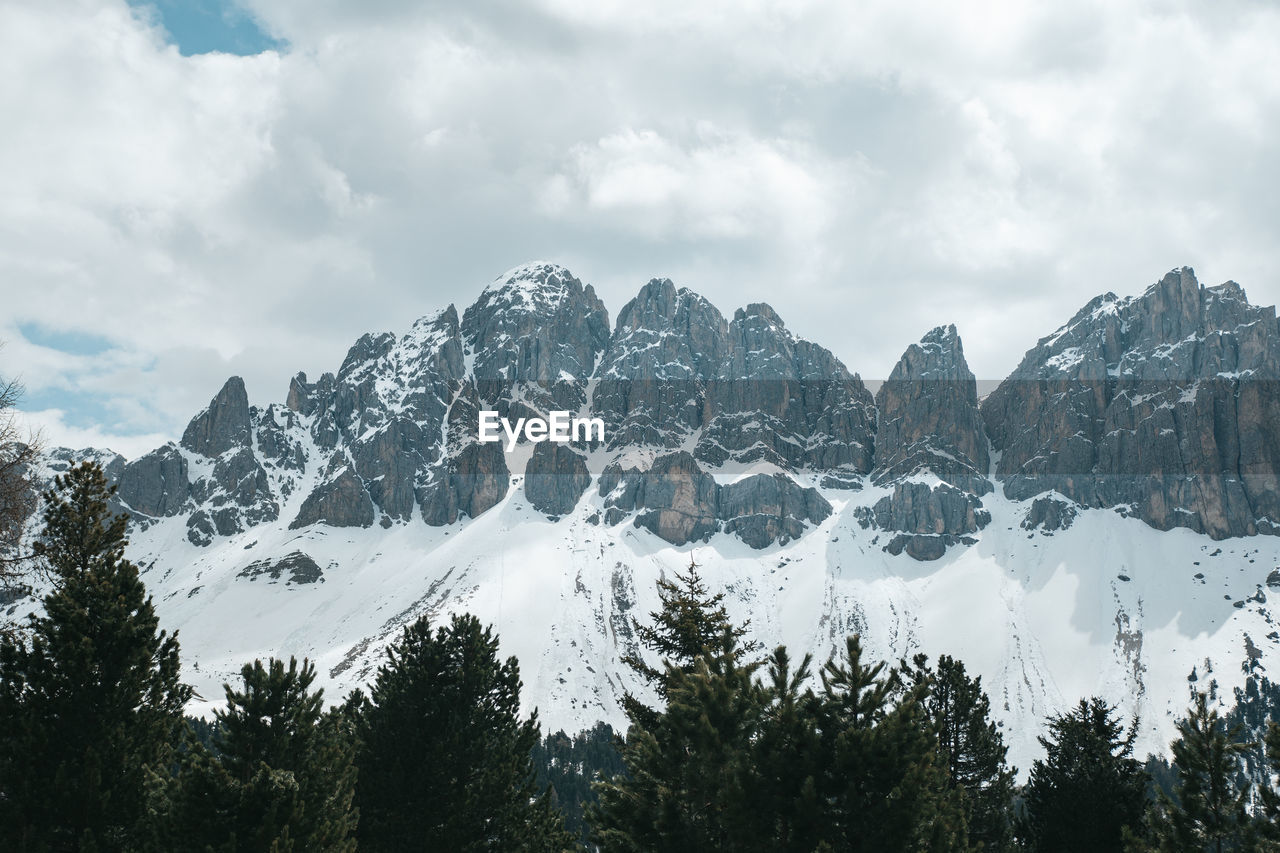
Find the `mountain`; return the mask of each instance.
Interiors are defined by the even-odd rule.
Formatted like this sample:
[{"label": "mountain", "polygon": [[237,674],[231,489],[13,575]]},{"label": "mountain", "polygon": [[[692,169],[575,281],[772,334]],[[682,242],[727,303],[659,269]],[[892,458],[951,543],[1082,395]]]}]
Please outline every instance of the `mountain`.
[{"label": "mountain", "polygon": [[[956,327],[936,327],[908,348],[875,395],[827,349],[794,336],[769,304],[751,304],[727,318],[704,298],[663,278],[646,283],[613,322],[591,286],[554,264],[533,263],[499,276],[460,314],[452,304],[403,332],[363,335],[333,374],[293,376],[282,403],[251,407],[243,381],[231,376],[175,443],[130,461],[105,451],[54,450],[44,460],[50,474],[90,454],[118,485],[119,508],[133,517],[130,549],[167,625],[178,629],[199,709],[218,704],[220,684],[255,656],[298,654],[316,660],[331,700],[370,678],[388,641],[418,615],[470,610],[497,627],[505,652],[520,657],[526,698],[550,728],[580,729],[600,719],[619,725],[623,690],[643,691],[619,661],[637,648],[632,625],[657,606],[655,580],[694,558],[759,640],[827,655],[858,631],[871,654],[892,661],[922,651],[955,655],[981,675],[1021,768],[1029,767],[1044,717],[1087,695],[1102,694],[1140,718],[1140,749],[1163,751],[1192,686],[1216,680],[1222,694],[1280,660],[1268,599],[1280,586],[1280,537],[1280,454],[1280,331],[1273,308],[1252,306],[1236,283],[1203,288],[1189,269],[1175,270],[1135,297],[1100,296],[1029,351],[1013,374],[981,401]],[[605,423],[604,441],[487,443],[476,438],[481,410],[515,421],[556,410]],[[38,606],[31,596],[8,604],[10,617]]]}]

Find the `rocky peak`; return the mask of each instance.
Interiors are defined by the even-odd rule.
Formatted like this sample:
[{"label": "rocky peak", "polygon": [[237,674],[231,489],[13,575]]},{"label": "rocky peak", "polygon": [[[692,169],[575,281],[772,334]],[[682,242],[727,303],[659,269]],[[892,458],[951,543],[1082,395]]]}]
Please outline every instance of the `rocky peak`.
[{"label": "rocky peak", "polygon": [[785,468],[812,467],[823,471],[843,467],[858,475],[870,469],[874,415],[871,397],[860,382],[827,349],[795,338],[769,304],[757,303],[736,311],[727,333],[725,354],[709,389],[712,417],[699,441],[694,454],[700,459],[717,465],[730,459],[741,462],[766,460]]},{"label": "rocky peak", "polygon": [[193,418],[186,428],[181,443],[188,450],[210,457],[216,457],[233,448],[247,446],[251,443],[250,428],[250,415],[246,389],[241,376],[231,376],[206,408]]},{"label": "rocky peak", "polygon": [[1275,473],[1280,451],[1274,440],[1280,409],[1280,334],[1273,307],[1250,306],[1238,284],[1202,288],[1190,268],[1173,270],[1139,296],[1119,300],[1109,294],[1089,302],[1072,320],[1029,351],[1015,372],[982,402],[982,414],[993,443],[1002,453],[996,472],[1009,496],[1024,499],[1053,489],[1086,506],[1118,507],[1159,528],[1182,526],[1220,537],[1271,530],[1280,516]]},{"label": "rocky peak", "polygon": [[665,279],[653,279],[621,311],[598,370],[599,383],[592,401],[592,411],[605,419],[610,448],[638,444],[674,447],[705,421],[705,382],[718,370],[726,351],[727,325],[721,313],[704,298]]},{"label": "rocky peak", "polygon": [[[686,288],[678,288],[668,279],[652,279],[620,312],[605,358],[609,370],[621,368],[651,368],[653,373],[636,375],[633,370],[626,378],[676,378],[696,375],[707,376],[713,373],[724,355],[727,325],[721,313],[702,296]],[[659,350],[645,358],[635,359],[639,349],[655,343]]]},{"label": "rocky peak", "polygon": [[883,484],[927,470],[944,480],[980,495],[991,489],[986,479],[989,460],[986,435],[978,407],[975,378],[965,360],[962,343],[954,325],[937,327],[907,349],[875,396],[880,422],[877,434],[874,479]]},{"label": "rocky peak", "polygon": [[988,523],[991,515],[982,509],[981,496],[990,492],[988,443],[978,405],[975,379],[965,360],[962,343],[954,325],[934,327],[919,343],[909,346],[875,396],[879,415],[873,480],[877,485],[892,486],[893,492],[860,516],[863,524],[899,533],[886,547],[892,554],[904,551],[917,559],[937,559],[951,546]]},{"label": "rocky peak", "polygon": [[584,382],[593,372],[598,354],[604,350],[609,334],[607,310],[590,285],[585,286],[564,267],[540,262],[512,269],[485,288],[478,300],[464,312],[461,325],[464,342],[475,357],[474,372],[477,380],[522,383]]}]

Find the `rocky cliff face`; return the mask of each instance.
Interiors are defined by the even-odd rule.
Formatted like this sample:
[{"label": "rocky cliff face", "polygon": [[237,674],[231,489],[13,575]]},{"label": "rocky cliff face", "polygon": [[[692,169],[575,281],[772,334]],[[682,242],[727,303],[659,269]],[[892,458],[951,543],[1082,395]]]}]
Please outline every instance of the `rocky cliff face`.
[{"label": "rocky cliff face", "polygon": [[600,495],[605,498],[605,523],[618,523],[635,511],[634,526],[645,528],[666,541],[677,545],[708,539],[719,530],[735,535],[756,549],[798,538],[810,523],[819,524],[831,514],[831,505],[815,488],[803,488],[784,474],[757,474],[726,485],[719,485],[713,476],[703,470],[692,455],[683,451],[659,457],[647,470],[624,469],[616,463],[605,469],[600,480]]},{"label": "rocky cliff face", "polygon": [[1109,293],[1090,302],[1067,323],[1028,352],[1016,370],[982,404],[982,415],[994,446],[1001,454],[996,474],[1009,498],[1024,499],[1052,489],[1085,507],[1118,507],[1157,528],[1187,527],[1217,538],[1275,532],[1280,513],[1276,476],[1280,453],[1280,335],[1274,309],[1251,306],[1236,283],[1203,288],[1189,268],[1172,271],[1138,297],[1121,299]]},{"label": "rocky cliff face", "polygon": [[975,378],[964,359],[962,343],[954,325],[935,328],[907,349],[875,397],[879,415],[873,483],[892,488],[892,493],[858,514],[863,525],[900,533],[884,547],[893,554],[905,551],[917,560],[937,559],[950,546],[965,541],[989,522],[991,515],[982,508],[981,496],[990,492],[988,442],[978,406]]},{"label": "rocky cliff face", "polygon": [[[1159,528],[1188,527],[1217,538],[1275,532],[1280,521],[1280,334],[1273,309],[1251,306],[1235,283],[1205,289],[1188,269],[1174,271],[1138,297],[1100,296],[1029,352],[1015,372],[981,404],[955,326],[937,327],[907,349],[875,397],[827,349],[794,337],[769,304],[751,304],[726,317],[699,295],[664,279],[649,281],[619,313],[613,328],[595,291],[561,267],[536,262],[500,276],[461,314],[452,306],[418,321],[404,334],[366,334],[353,345],[336,373],[291,379],[284,404],[252,407],[242,380],[232,376],[175,443],[128,462],[111,460],[120,503],[142,527],[170,517],[183,518],[190,542],[203,545],[279,520],[293,528],[455,524],[498,506],[523,474],[522,495],[535,510],[554,518],[571,513],[596,480],[599,515],[609,526],[628,521],[670,543],[697,541],[722,531],[759,548],[796,538],[833,512],[827,495],[851,494],[866,484],[883,491],[851,514],[862,524],[890,534],[882,548],[929,560],[980,535],[990,516],[982,502],[997,484],[1014,501],[1039,497],[1024,513],[1026,529],[1046,533],[1069,525],[1083,507],[1115,508]],[[502,445],[477,443],[478,413],[488,408],[511,420],[563,410],[605,421],[606,444],[520,444],[511,460]]]}]

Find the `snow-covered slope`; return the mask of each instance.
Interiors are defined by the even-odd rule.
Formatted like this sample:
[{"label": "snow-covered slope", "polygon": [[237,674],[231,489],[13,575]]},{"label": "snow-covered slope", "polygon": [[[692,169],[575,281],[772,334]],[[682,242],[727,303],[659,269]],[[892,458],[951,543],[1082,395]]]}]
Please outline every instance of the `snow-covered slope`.
[{"label": "snow-covered slope", "polygon": [[[266,655],[299,655],[316,660],[327,694],[334,699],[369,679],[387,642],[417,615],[472,611],[499,630],[503,652],[520,658],[527,706],[537,707],[546,727],[575,730],[602,719],[621,725],[621,689],[636,689],[619,657],[635,648],[630,624],[656,607],[655,580],[695,558],[713,587],[727,589],[733,618],[748,621],[761,642],[814,651],[819,659],[835,651],[848,633],[859,632],[871,654],[892,661],[920,651],[957,656],[982,676],[1019,767],[1029,767],[1044,718],[1083,697],[1100,693],[1140,720],[1140,750],[1162,751],[1173,736],[1172,721],[1185,710],[1193,670],[1202,689],[1213,678],[1225,694],[1243,681],[1249,659],[1268,670],[1280,664],[1280,646],[1267,601],[1267,577],[1280,563],[1280,540],[1267,536],[1216,543],[1187,529],[1162,532],[1108,510],[1084,510],[1071,528],[1049,535],[1020,528],[1027,506],[998,497],[986,500],[994,521],[978,534],[978,544],[927,563],[882,551],[883,534],[860,527],[852,511],[883,496],[879,488],[855,494],[829,492],[835,513],[796,542],[757,551],[725,534],[677,548],[626,522],[611,527],[593,522],[602,500],[590,491],[570,515],[553,522],[530,506],[518,488],[482,516],[462,525],[289,530],[285,522],[260,526],[202,549],[189,543],[180,519],[166,519],[134,535],[130,554],[140,563],[165,625],[178,628],[199,708],[221,704],[221,683],[234,677],[243,662]],[[310,556],[323,572],[316,583],[291,582],[289,571],[245,577],[246,566],[299,551]]]},{"label": "snow-covered slope", "polygon": [[[1018,468],[1019,489],[1000,488],[1001,456],[1031,430],[1052,454],[1074,436],[1016,414],[1015,395],[1053,401],[1044,373],[1064,361],[1056,346],[1071,336],[1106,349],[1096,400],[1054,417],[1072,431],[1086,418],[1115,418],[1117,387],[1106,384],[1106,365],[1119,357],[1139,371],[1140,342],[1110,331],[1111,313],[1082,312],[1065,333],[1032,351],[997,409],[984,404],[982,416],[955,328],[938,328],[912,349],[877,399],[829,351],[791,336],[770,306],[747,306],[729,322],[698,295],[653,281],[623,310],[613,333],[595,292],[557,266],[535,263],[500,276],[462,316],[451,306],[414,324],[406,334],[361,337],[336,374],[294,378],[285,404],[250,408],[241,382],[231,379],[182,439],[130,463],[98,452],[134,521],[130,549],[168,627],[178,629],[198,711],[221,703],[221,685],[254,657],[297,655],[315,660],[330,700],[369,680],[388,644],[413,618],[471,611],[498,629],[504,652],[520,658],[527,708],[537,707],[545,726],[575,730],[602,719],[620,725],[622,691],[640,689],[620,660],[635,646],[632,623],[657,607],[656,579],[696,559],[712,587],[727,590],[729,611],[767,647],[781,643],[822,660],[855,631],[880,659],[951,653],[981,675],[1019,767],[1029,767],[1046,716],[1100,693],[1140,721],[1140,751],[1165,749],[1192,688],[1215,680],[1224,696],[1250,672],[1280,662],[1267,596],[1280,584],[1280,537],[1258,535],[1214,539],[1191,524],[1163,531],[1134,506],[1029,488],[1030,464]],[[1183,270],[1172,308],[1160,303],[1161,284],[1124,305],[1128,326],[1167,330],[1162,312],[1177,311],[1179,340],[1190,335],[1220,353],[1260,352],[1250,370],[1270,372],[1279,332],[1273,314],[1248,306],[1241,291],[1194,288]],[[553,407],[602,416],[612,429],[605,442],[545,452],[552,446],[476,444],[476,414],[487,407],[515,417]],[[1271,512],[1264,462],[1280,452],[1266,428],[1269,395],[1249,418],[1211,420],[1215,445],[1250,448],[1249,512]],[[1257,378],[1232,377],[1214,399],[1245,399]],[[1182,459],[1196,454],[1197,423],[1179,419]],[[1249,323],[1227,328],[1216,307],[1227,294]],[[1152,479],[1197,472],[1137,468],[1124,476]],[[59,450],[46,459],[52,472],[82,454]],[[1046,483],[1069,481],[1076,471],[1059,465]],[[1194,384],[1200,375],[1168,376],[1161,382]],[[9,611],[17,617],[38,604],[30,597]]]}]

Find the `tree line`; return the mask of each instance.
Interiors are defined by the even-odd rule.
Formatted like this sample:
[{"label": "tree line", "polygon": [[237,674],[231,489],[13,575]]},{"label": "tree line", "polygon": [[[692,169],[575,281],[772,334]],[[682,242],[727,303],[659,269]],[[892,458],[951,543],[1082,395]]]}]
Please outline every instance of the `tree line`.
[{"label": "tree line", "polygon": [[625,658],[647,689],[623,699],[629,727],[622,737],[603,724],[580,734],[541,737],[537,714],[519,715],[519,662],[499,657],[497,637],[473,616],[459,615],[438,626],[419,618],[392,642],[371,683],[328,708],[310,661],[269,659],[246,664],[211,721],[185,717],[192,690],[181,681],[178,637],[163,630],[135,566],[125,557],[127,518],[108,510],[112,490],[98,466],[87,462],[58,477],[46,498],[33,556],[51,581],[42,612],[0,638],[0,849],[20,851],[570,851],[1189,851],[1278,851],[1280,728],[1272,721],[1280,689],[1252,677],[1226,717],[1208,692],[1195,692],[1167,761],[1134,756],[1135,729],[1099,698],[1088,699],[1046,722],[1044,752],[1020,787],[981,681],[948,655],[890,663],[868,660],[857,635],[826,662],[761,648],[727,615],[722,594],[709,591],[694,564],[659,581],[660,606],[635,633],[650,655]]}]

